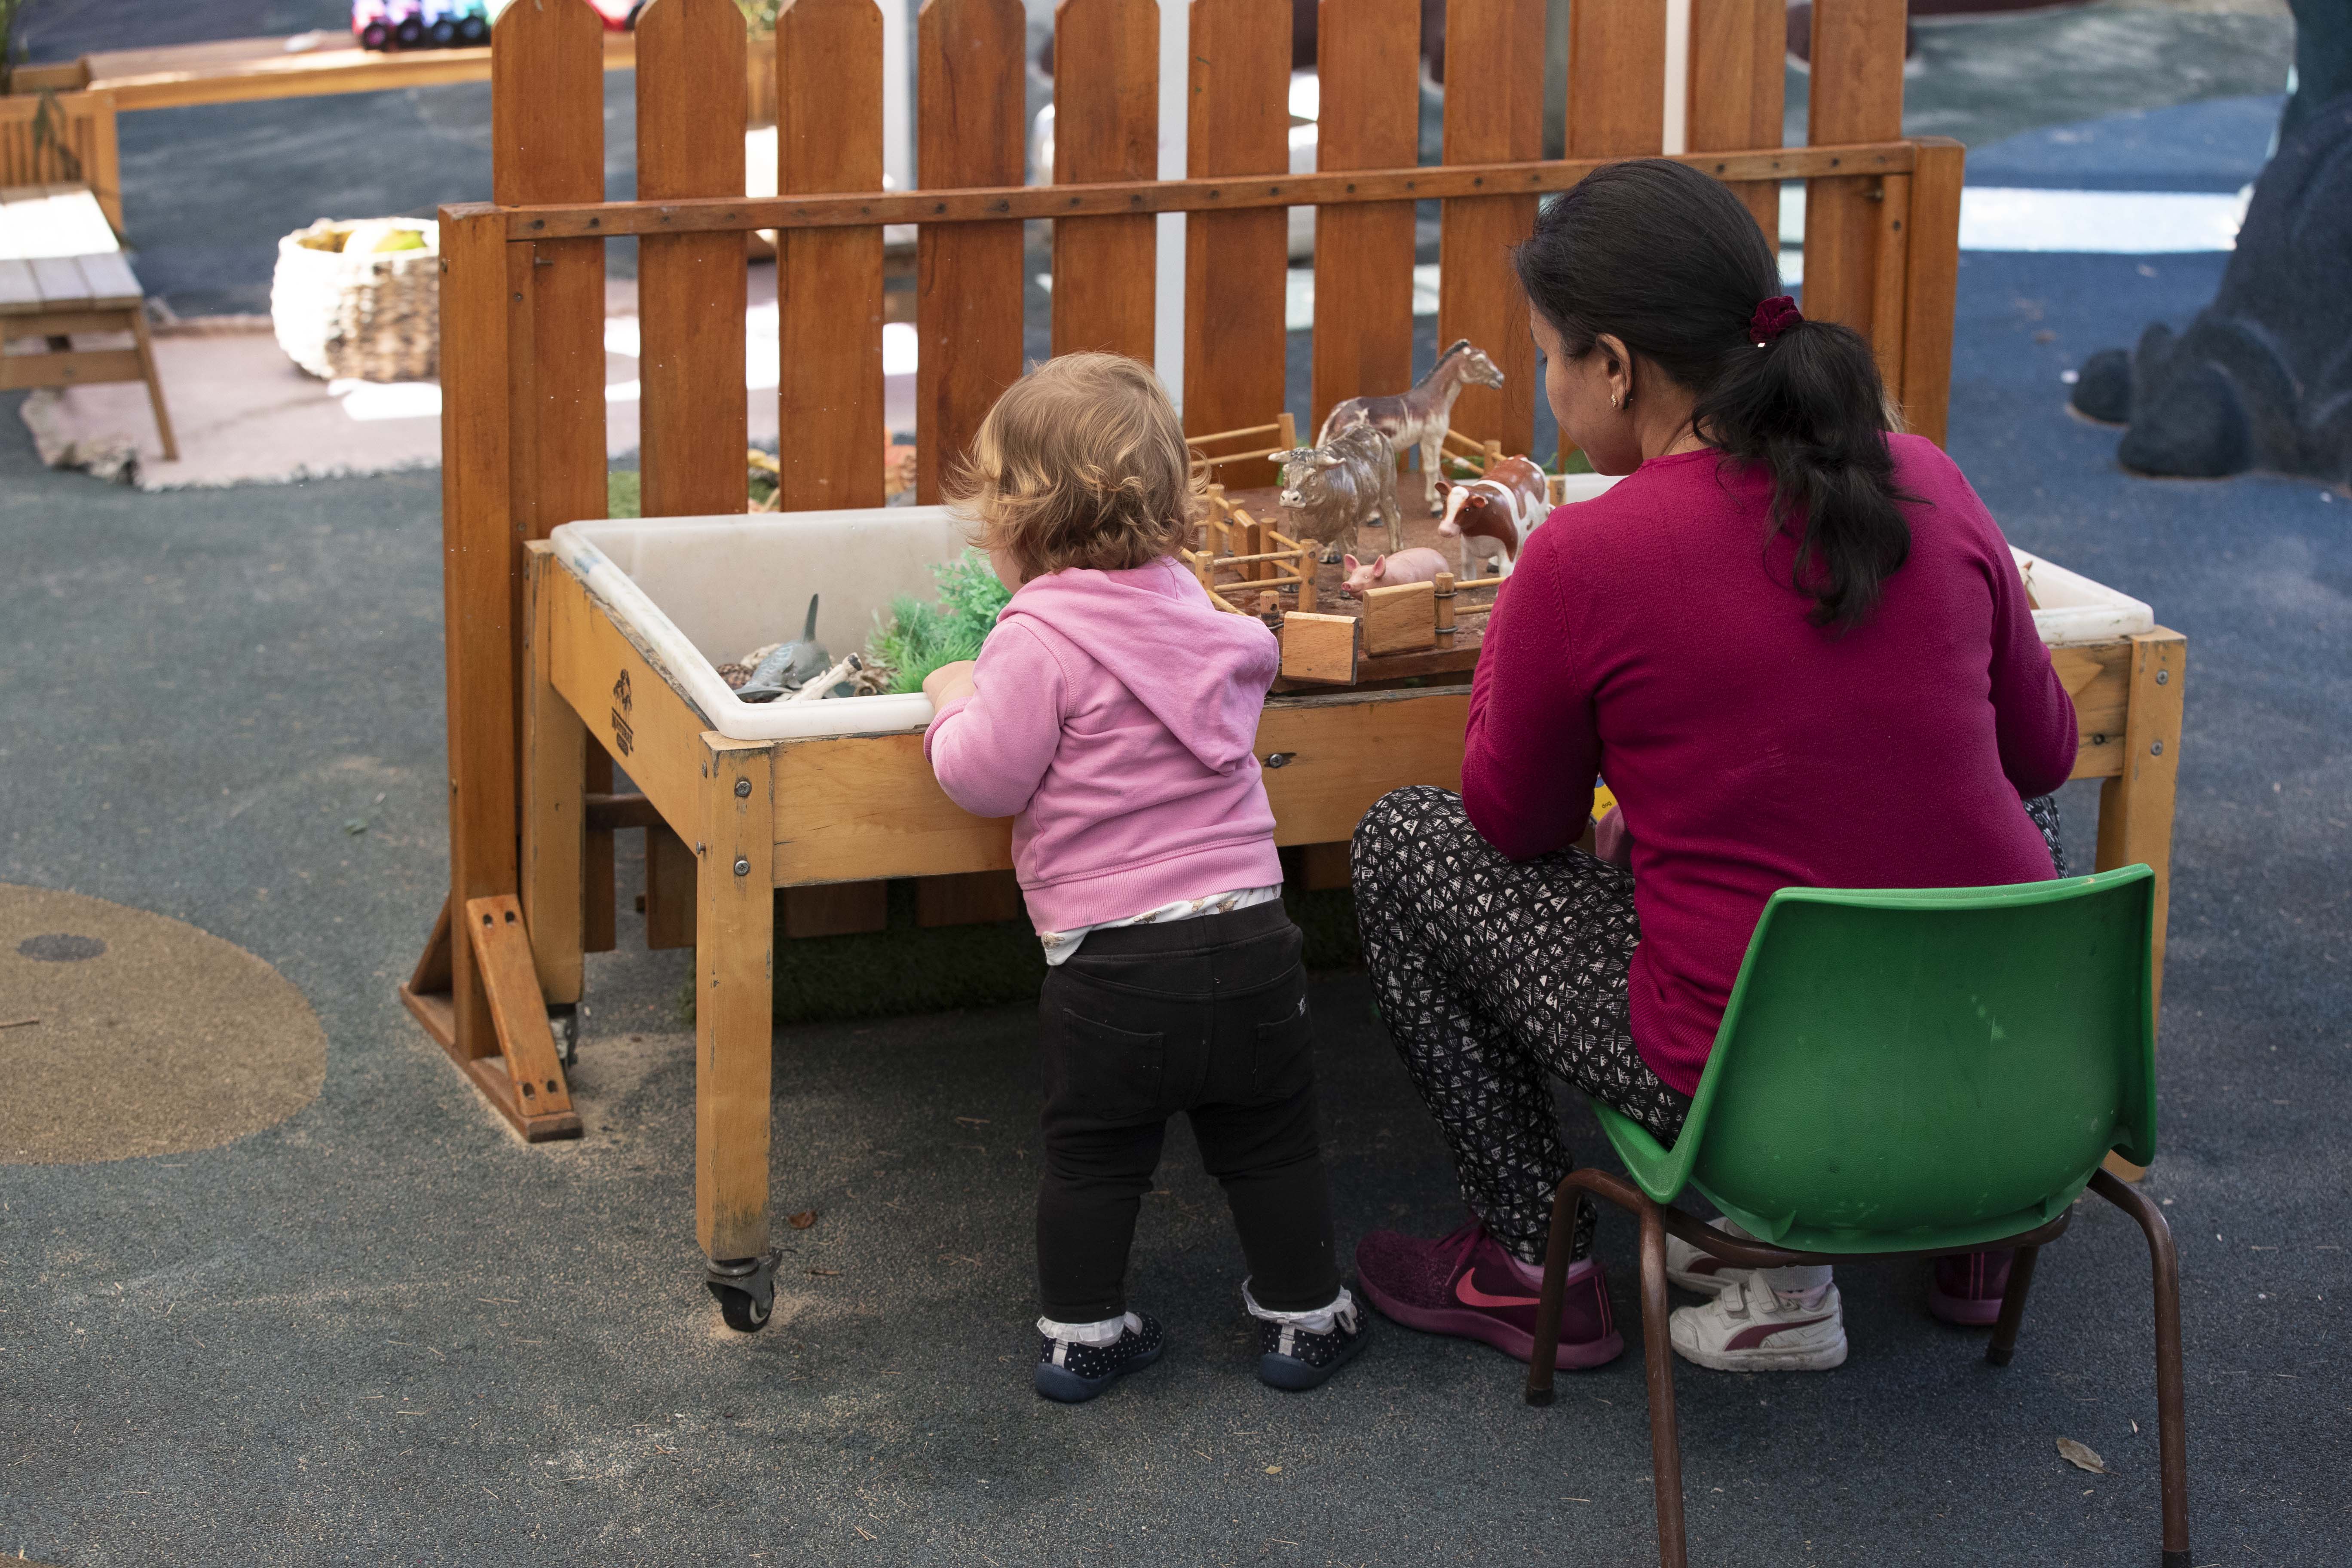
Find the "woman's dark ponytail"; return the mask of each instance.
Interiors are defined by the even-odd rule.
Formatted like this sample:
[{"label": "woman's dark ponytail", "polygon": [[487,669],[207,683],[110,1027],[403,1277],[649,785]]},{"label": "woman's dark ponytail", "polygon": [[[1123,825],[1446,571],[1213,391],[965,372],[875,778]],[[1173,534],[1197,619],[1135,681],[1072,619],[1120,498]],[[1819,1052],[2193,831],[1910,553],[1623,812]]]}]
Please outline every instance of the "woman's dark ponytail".
[{"label": "woman's dark ponytail", "polygon": [[1515,265],[1532,305],[1559,332],[1570,354],[1586,353],[1601,334],[1612,334],[1696,396],[1692,421],[1697,434],[1734,459],[1761,465],[1772,477],[1771,525],[1796,541],[1791,585],[1814,599],[1813,623],[1843,631],[1864,620],[1878,603],[1884,583],[1906,559],[1911,541],[1885,437],[1892,427],[1882,381],[1867,342],[1850,329],[1766,304],[1780,295],[1777,258],[1748,210],[1718,181],[1665,159],[1605,164],[1542,210],[1530,237],[1515,250]]}]

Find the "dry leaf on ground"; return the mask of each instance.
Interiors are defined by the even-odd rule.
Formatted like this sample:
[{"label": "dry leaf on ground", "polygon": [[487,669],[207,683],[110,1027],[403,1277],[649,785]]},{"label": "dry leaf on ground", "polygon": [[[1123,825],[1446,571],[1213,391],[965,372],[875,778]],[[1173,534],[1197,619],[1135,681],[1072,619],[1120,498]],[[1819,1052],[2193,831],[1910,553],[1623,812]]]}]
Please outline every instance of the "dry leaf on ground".
[{"label": "dry leaf on ground", "polygon": [[796,1230],[804,1230],[814,1226],[818,1217],[817,1211],[811,1209],[792,1214],[788,1217],[789,1224]]},{"label": "dry leaf on ground", "polygon": [[2070,1438],[2059,1437],[2056,1441],[2056,1447],[2061,1457],[2077,1468],[2088,1472],[2104,1475],[2115,1475],[2097,1453],[2082,1443]]}]

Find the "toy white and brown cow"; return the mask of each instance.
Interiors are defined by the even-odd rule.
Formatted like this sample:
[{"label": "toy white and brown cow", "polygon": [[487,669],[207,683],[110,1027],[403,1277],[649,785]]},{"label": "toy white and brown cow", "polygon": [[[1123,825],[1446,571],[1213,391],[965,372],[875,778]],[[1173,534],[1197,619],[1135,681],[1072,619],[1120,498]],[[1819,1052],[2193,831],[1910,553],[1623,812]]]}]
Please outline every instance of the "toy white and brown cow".
[{"label": "toy white and brown cow", "polygon": [[1402,517],[1396,493],[1394,455],[1386,437],[1371,426],[1360,424],[1341,429],[1319,446],[1277,451],[1269,456],[1283,470],[1279,498],[1292,538],[1322,542],[1321,561],[1334,563],[1353,545],[1358,527],[1366,521],[1384,523],[1391,552],[1402,546]]},{"label": "toy white and brown cow", "polygon": [[1540,467],[1526,457],[1510,457],[1492,464],[1483,478],[1465,481],[1441,481],[1438,488],[1444,500],[1444,513],[1437,530],[1442,537],[1459,538],[1460,579],[1470,582],[1482,574],[1473,567],[1481,561],[1494,563],[1492,575],[1507,576],[1513,569],[1517,552],[1526,536],[1546,514],[1549,499],[1548,480]]},{"label": "toy white and brown cow", "polygon": [[1442,445],[1449,429],[1452,407],[1465,386],[1501,387],[1505,376],[1486,353],[1463,338],[1451,344],[1438,358],[1431,371],[1409,390],[1393,395],[1352,397],[1335,405],[1328,415],[1318,438],[1318,446],[1329,447],[1336,434],[1356,424],[1366,424],[1381,432],[1400,458],[1412,446],[1419,448],[1425,501],[1430,515],[1441,512],[1437,480]]}]

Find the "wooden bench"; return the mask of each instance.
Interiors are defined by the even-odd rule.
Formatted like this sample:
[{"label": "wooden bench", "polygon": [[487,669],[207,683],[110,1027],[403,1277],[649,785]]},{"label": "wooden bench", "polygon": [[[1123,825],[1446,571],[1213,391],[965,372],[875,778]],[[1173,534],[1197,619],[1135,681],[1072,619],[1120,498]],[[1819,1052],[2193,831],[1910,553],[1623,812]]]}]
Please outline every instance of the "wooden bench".
[{"label": "wooden bench", "polygon": [[[178,453],[152,353],[142,289],[95,195],[81,185],[53,184],[0,188],[0,391],[142,380],[147,384],[164,458],[175,461]],[[76,349],[76,334],[131,333],[133,348]],[[7,342],[45,339],[46,353],[5,353]]]}]

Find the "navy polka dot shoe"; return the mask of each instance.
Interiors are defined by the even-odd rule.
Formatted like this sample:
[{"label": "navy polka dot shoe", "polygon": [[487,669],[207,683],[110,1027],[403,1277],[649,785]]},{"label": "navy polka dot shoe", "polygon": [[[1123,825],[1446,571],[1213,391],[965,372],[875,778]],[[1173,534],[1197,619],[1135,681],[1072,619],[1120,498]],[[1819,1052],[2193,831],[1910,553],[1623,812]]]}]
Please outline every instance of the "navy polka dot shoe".
[{"label": "navy polka dot shoe", "polygon": [[1047,1320],[1040,1319],[1040,1352],[1034,1377],[1037,1394],[1061,1403],[1078,1403],[1092,1399],[1121,1376],[1157,1362],[1165,1347],[1161,1325],[1150,1315],[1129,1311],[1117,1341],[1104,1344],[1088,1344],[1056,1336],[1046,1330]]},{"label": "navy polka dot shoe", "polygon": [[1320,1385],[1364,1348],[1369,1337],[1369,1321],[1350,1294],[1343,1290],[1336,1306],[1328,1313],[1293,1313],[1260,1315],[1261,1352],[1258,1367],[1259,1379],[1272,1388],[1299,1393]]}]

